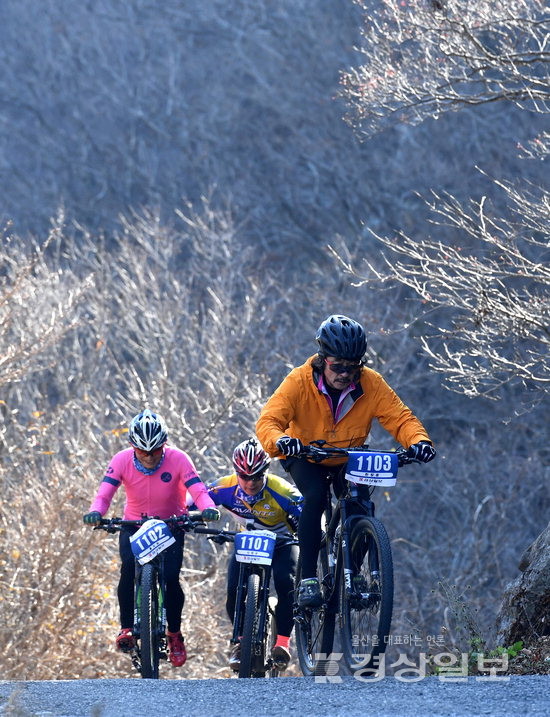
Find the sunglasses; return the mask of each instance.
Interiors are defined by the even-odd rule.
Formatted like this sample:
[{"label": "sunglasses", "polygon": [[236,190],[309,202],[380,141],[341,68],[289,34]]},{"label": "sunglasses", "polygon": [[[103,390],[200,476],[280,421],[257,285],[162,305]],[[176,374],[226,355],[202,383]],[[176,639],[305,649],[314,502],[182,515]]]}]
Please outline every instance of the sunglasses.
[{"label": "sunglasses", "polygon": [[242,480],[247,481],[259,481],[263,480],[265,476],[265,472],[260,473],[262,474],[257,474],[250,476],[245,475],[241,473],[237,473],[238,477]]},{"label": "sunglasses", "polygon": [[330,369],[332,371],[337,374],[349,373],[353,373],[361,368],[361,363],[351,364],[344,364],[336,362],[330,362],[325,359],[325,363]]},{"label": "sunglasses", "polygon": [[145,454],[148,456],[153,457],[160,454],[163,451],[164,445],[150,451],[146,451],[141,449],[137,447],[132,445],[133,448],[140,453]]}]

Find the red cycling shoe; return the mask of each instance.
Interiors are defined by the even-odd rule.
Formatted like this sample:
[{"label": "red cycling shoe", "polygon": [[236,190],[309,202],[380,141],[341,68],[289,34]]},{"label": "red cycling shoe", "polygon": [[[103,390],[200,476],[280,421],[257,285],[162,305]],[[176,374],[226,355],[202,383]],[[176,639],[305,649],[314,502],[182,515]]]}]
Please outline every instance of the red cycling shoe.
[{"label": "red cycling shoe", "polygon": [[117,650],[126,653],[132,651],[136,646],[136,641],[131,628],[122,628],[119,633],[116,639],[116,646]]},{"label": "red cycling shoe", "polygon": [[169,654],[169,659],[172,665],[176,667],[179,667],[185,664],[187,657],[184,639],[180,631],[174,633],[167,631]]}]

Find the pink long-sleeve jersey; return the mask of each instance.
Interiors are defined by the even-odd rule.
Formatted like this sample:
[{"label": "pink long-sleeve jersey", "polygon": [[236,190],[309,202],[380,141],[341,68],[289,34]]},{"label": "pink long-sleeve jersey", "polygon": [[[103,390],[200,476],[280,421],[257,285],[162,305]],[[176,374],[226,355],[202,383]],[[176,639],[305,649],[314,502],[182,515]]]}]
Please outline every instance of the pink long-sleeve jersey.
[{"label": "pink long-sleeve jersey", "polygon": [[163,519],[187,513],[187,491],[199,510],[215,506],[198,474],[192,461],[186,453],[178,449],[165,446],[164,458],[159,467],[148,476],[135,469],[133,460],[134,452],[132,448],[118,452],[112,459],[95,497],[90,507],[90,511],[97,511],[105,515],[119,486],[123,484],[126,494],[123,518],[127,520],[139,520],[143,514]]}]

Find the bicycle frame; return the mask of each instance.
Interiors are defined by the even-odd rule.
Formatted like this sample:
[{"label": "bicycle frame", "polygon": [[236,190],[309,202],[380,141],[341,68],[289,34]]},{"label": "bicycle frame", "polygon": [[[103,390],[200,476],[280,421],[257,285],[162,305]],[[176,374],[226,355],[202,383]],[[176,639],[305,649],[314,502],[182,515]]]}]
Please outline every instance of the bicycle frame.
[{"label": "bicycle frame", "polygon": [[[329,591],[330,596],[337,592],[339,576],[343,573],[346,591],[350,596],[354,593],[351,583],[352,566],[349,545],[353,523],[363,516],[374,517],[375,513],[375,505],[371,498],[373,490],[363,486],[359,487],[347,482],[342,495],[336,498],[336,505],[333,510],[332,503],[333,489],[331,489],[332,481],[327,481],[327,499],[325,512],[326,528],[325,532],[329,571],[323,580]],[[338,559],[340,555],[342,560],[342,573],[338,568]],[[341,470],[339,476],[343,478],[345,466]],[[371,565],[371,570],[376,570],[378,565]],[[355,505],[359,510],[352,511]]]}]

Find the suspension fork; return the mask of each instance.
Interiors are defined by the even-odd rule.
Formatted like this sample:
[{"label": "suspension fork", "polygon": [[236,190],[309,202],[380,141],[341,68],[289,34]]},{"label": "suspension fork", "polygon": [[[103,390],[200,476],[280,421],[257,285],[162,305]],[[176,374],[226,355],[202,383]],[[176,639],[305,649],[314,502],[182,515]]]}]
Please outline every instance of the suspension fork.
[{"label": "suspension fork", "polygon": [[157,573],[157,579],[159,588],[158,597],[158,601],[160,612],[160,623],[162,628],[161,633],[159,636],[161,640],[164,640],[167,626],[166,601],[166,588],[165,565],[165,556],[163,552],[154,560],[158,561],[156,565]]},{"label": "suspension fork", "polygon": [[[366,486],[362,486],[358,487],[355,487],[359,502],[367,517],[375,517],[375,505],[371,498],[374,489]],[[370,538],[366,548],[369,549],[369,570],[372,575],[379,572],[378,553],[376,550],[370,550],[370,546],[369,544],[372,538]]]},{"label": "suspension fork", "polygon": [[[342,571],[346,594],[351,595],[355,593],[352,583],[352,576],[356,568],[353,564],[353,557],[351,554],[351,536],[354,523],[365,515],[370,516],[374,516],[374,504],[370,499],[370,491],[366,494],[360,487],[353,484],[348,484],[348,497],[341,497],[338,502],[340,514],[340,523],[342,527],[340,540],[341,540]],[[369,562],[373,560],[377,563],[376,557],[369,553]],[[361,509],[358,514],[354,509],[354,504],[359,505]],[[371,572],[378,569],[378,566],[369,565]]]},{"label": "suspension fork", "polygon": [[353,590],[351,581],[353,570],[350,548],[351,526],[353,521],[348,514],[348,505],[346,500],[343,498],[339,500],[340,518],[341,532],[340,539],[342,567],[342,574],[344,582],[345,590],[348,595],[352,594]]},{"label": "suspension fork", "polygon": [[[348,544],[343,552],[344,563],[348,562],[348,567],[351,569],[350,576],[353,571],[353,563],[351,553],[351,546],[349,543],[354,522],[364,516],[370,517],[374,517],[375,509],[374,503],[371,499],[372,490],[362,486],[350,485],[349,492],[350,497],[353,501],[361,506],[362,513],[353,513],[346,517],[342,522],[345,526],[345,533],[348,539]],[[369,550],[369,570],[372,574],[379,571],[378,556],[376,551]]]},{"label": "suspension fork", "polygon": [[246,585],[248,581],[248,577],[250,573],[250,567],[245,563],[240,562],[239,565],[239,574],[237,588],[233,626],[232,642],[236,644],[243,633],[243,628],[244,614],[243,605]]},{"label": "suspension fork", "polygon": [[135,562],[134,585],[134,626],[138,628],[136,637],[140,637],[141,628],[140,619],[141,591],[141,579],[142,567],[136,558]]}]

